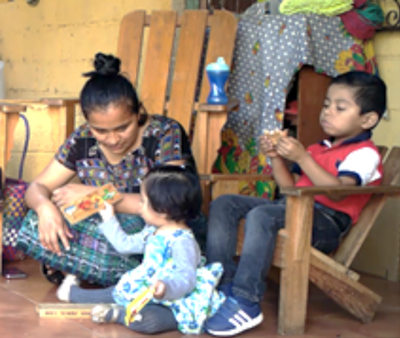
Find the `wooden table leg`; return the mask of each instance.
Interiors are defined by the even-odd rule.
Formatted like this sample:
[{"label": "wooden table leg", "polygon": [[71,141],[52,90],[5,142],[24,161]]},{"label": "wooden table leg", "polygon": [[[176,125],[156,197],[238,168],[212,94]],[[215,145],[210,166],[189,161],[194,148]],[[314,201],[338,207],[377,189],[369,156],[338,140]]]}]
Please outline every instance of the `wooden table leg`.
[{"label": "wooden table leg", "polygon": [[283,264],[281,274],[278,325],[278,333],[283,335],[288,334],[303,334],[305,329],[305,323],[308,295],[311,240],[311,233],[313,213],[313,196],[287,196],[286,215],[285,226],[288,236],[284,249]]}]

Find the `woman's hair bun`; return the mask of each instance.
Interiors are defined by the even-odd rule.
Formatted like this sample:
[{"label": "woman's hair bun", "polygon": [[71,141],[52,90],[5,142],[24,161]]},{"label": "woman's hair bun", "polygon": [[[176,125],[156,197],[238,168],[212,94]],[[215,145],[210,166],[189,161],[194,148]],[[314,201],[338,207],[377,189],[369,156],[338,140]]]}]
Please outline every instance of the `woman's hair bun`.
[{"label": "woman's hair bun", "polygon": [[95,70],[84,74],[84,76],[91,77],[96,76],[94,75],[111,76],[118,75],[120,71],[120,66],[121,62],[120,59],[110,54],[108,55],[102,53],[98,53],[95,55],[95,59],[93,63]]}]

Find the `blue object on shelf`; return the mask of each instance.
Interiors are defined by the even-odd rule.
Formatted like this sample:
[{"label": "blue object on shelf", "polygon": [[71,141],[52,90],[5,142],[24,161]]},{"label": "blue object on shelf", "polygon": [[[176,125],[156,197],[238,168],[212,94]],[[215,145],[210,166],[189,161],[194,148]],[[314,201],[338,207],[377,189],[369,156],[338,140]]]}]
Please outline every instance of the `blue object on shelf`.
[{"label": "blue object on shelf", "polygon": [[216,63],[212,63],[206,66],[206,70],[210,84],[210,92],[206,102],[209,104],[228,104],[228,98],[224,88],[229,76],[230,70],[223,57],[219,57]]}]

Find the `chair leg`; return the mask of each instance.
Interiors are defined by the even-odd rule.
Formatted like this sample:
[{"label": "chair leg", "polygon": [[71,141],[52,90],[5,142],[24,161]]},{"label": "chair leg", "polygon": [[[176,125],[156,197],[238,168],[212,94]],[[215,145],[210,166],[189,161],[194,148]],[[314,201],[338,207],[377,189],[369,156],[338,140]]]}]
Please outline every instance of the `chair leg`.
[{"label": "chair leg", "polygon": [[303,334],[305,329],[306,310],[308,297],[310,253],[311,245],[311,231],[313,212],[313,198],[308,196],[287,196],[285,230],[287,231],[288,237],[284,247],[283,262],[280,284],[280,297],[278,323],[278,333],[283,335],[286,334]]},{"label": "chair leg", "polygon": [[333,268],[321,261],[314,260],[310,267],[310,280],[316,285],[338,304],[363,322],[366,323],[370,322],[374,316],[378,306],[381,302],[382,298],[346,274]]}]

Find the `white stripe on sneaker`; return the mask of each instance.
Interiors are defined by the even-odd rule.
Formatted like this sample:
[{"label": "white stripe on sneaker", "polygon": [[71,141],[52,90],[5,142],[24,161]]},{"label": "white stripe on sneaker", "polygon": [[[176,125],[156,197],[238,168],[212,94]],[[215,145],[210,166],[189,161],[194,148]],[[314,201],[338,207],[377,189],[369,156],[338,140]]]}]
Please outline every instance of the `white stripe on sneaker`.
[{"label": "white stripe on sneaker", "polygon": [[224,337],[233,336],[255,327],[260,324],[263,320],[263,316],[262,311],[258,316],[253,319],[249,316],[242,310],[235,314],[234,318],[230,318],[229,321],[236,328],[226,331],[221,331],[207,330],[207,334],[208,333],[212,335]]}]

